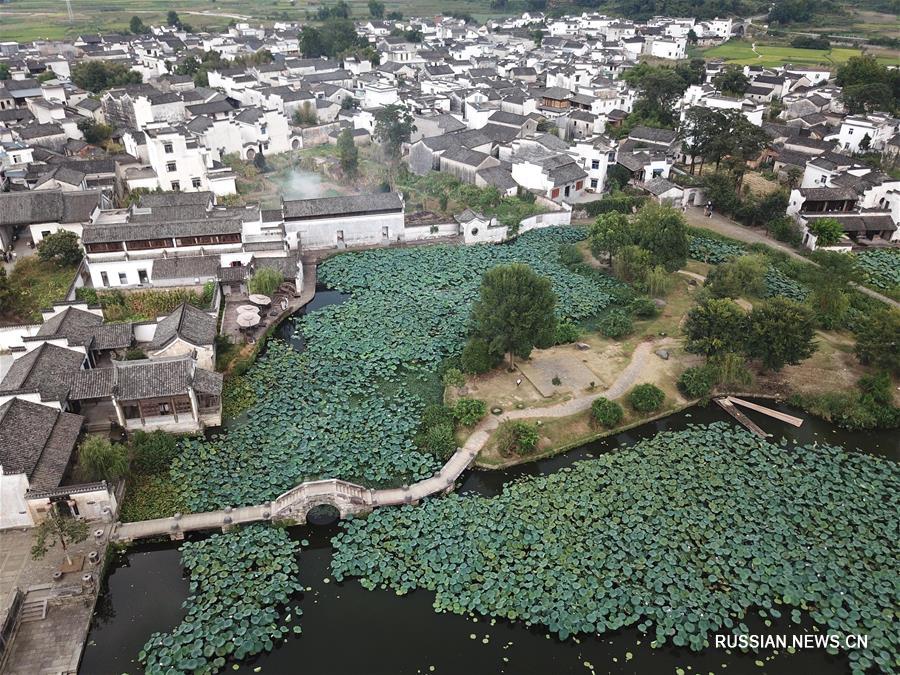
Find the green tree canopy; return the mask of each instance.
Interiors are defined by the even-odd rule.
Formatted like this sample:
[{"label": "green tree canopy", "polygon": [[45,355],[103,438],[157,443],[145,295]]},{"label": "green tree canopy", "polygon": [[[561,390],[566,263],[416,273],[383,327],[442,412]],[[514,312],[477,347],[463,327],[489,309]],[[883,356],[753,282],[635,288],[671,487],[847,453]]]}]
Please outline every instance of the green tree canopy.
[{"label": "green tree canopy", "polygon": [[411,114],[405,106],[398,104],[392,104],[380,108],[375,114],[375,124],[374,135],[376,140],[381,143],[387,156],[393,159],[399,159],[401,151],[402,144],[409,141],[412,132],[416,130]]},{"label": "green tree canopy", "polygon": [[763,255],[745,255],[713,267],[708,274],[705,286],[709,288],[713,296],[718,298],[727,297],[736,298],[743,295],[762,296],[765,290],[764,278],[768,263]]},{"label": "green tree canopy", "polygon": [[835,218],[827,217],[811,220],[807,226],[811,233],[817,237],[816,246],[826,247],[835,245],[843,238],[844,234],[843,226]]},{"label": "green tree canopy", "polygon": [[691,352],[704,354],[708,356],[726,352],[741,352],[746,341],[747,317],[743,310],[732,300],[711,298],[691,309],[687,315],[684,326],[684,332],[687,337],[686,349]]},{"label": "green tree canopy", "polygon": [[71,70],[72,81],[78,86],[91,92],[98,93],[109,88],[124,86],[130,84],[139,84],[143,81],[140,73],[129,69],[124,65],[118,63],[94,60],[78,62]]},{"label": "green tree canopy", "polygon": [[78,474],[84,480],[90,482],[104,480],[112,482],[124,476],[128,471],[129,461],[126,447],[117,443],[111,443],[109,439],[98,435],[90,435],[85,438],[79,446],[78,455]]},{"label": "green tree canopy", "polygon": [[345,177],[349,178],[353,178],[357,176],[359,167],[358,154],[358,149],[354,141],[351,128],[345,128],[339,134],[337,140],[337,149],[341,168]]},{"label": "green tree canopy", "polygon": [[590,227],[589,234],[589,242],[591,251],[595,257],[599,258],[604,255],[608,255],[610,262],[621,248],[634,243],[634,229],[625,214],[617,212],[610,212],[600,215]]},{"label": "green tree canopy", "polygon": [[900,102],[900,70],[888,68],[878,62],[874,56],[866,54],[861,56],[851,58],[837,69],[836,82],[842,89],[842,98],[851,113],[858,114],[879,110],[896,111]]},{"label": "green tree canopy", "polygon": [[49,550],[58,544],[62,547],[68,564],[72,565],[72,559],[68,550],[71,545],[86,540],[88,533],[88,526],[86,522],[62,515],[59,511],[58,506],[54,504],[49,510],[45,519],[34,529],[34,543],[31,550],[32,559],[42,559]]},{"label": "green tree canopy", "polygon": [[794,301],[780,297],[776,297],[754,307],[748,318],[746,350],[750,357],[760,359],[766,369],[779,370],[786,365],[795,365],[812,355],[816,350],[814,339],[814,318],[809,308]]},{"label": "green tree canopy", "polygon": [[727,66],[712,79],[712,84],[721,92],[730,96],[740,97],[746,92],[750,85],[749,79],[744,73],[742,67],[733,65]]},{"label": "green tree canopy", "polygon": [[874,366],[889,372],[896,376],[900,376],[900,310],[887,308],[872,313],[865,320],[862,326],[857,332],[856,355],[862,363]]},{"label": "green tree canopy", "polygon": [[482,280],[479,297],[472,310],[473,336],[486,342],[491,352],[497,355],[509,354],[511,367],[514,357],[527,358],[536,344],[552,344],[555,336],[556,326],[555,310],[556,297],[549,280],[538,275],[527,265],[515,263],[497,266],[487,271]]},{"label": "green tree canopy", "polygon": [[149,33],[150,29],[145,25],[140,17],[135,15],[131,17],[129,24],[129,29],[131,33],[136,35]]},{"label": "green tree canopy", "polygon": [[81,262],[83,255],[82,250],[78,242],[78,236],[73,232],[66,230],[59,230],[43,238],[37,247],[38,255],[42,260],[55,263],[60,266],[74,266]]},{"label": "green tree canopy", "polygon": [[110,139],[114,130],[108,125],[97,122],[89,118],[83,118],[77,122],[77,127],[83,133],[85,142],[92,144],[98,144]]},{"label": "green tree canopy", "polygon": [[652,265],[662,265],[669,273],[679,269],[686,264],[689,246],[686,225],[683,215],[672,207],[658,204],[654,202],[648,202],[638,212],[635,221],[640,246],[649,251]]},{"label": "green tree canopy", "polygon": [[674,124],[676,120],[675,115],[675,104],[685,91],[688,85],[679,73],[670,68],[652,66],[643,62],[629,70],[623,75],[623,79],[635,85],[640,90],[640,95],[634,106],[633,111],[634,116],[644,122],[666,126]]},{"label": "green tree canopy", "polygon": [[369,14],[372,18],[377,19],[382,19],[385,11],[385,7],[384,3],[377,0],[368,0],[368,8]]}]

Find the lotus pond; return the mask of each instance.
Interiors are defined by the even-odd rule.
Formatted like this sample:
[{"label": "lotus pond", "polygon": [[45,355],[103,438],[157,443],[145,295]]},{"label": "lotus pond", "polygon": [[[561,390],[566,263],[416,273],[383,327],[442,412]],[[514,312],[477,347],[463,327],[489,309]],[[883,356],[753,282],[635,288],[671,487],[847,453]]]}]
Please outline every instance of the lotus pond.
[{"label": "lotus pond", "polygon": [[[683,596],[662,585],[673,610],[690,598],[690,611],[717,606],[713,600],[718,593],[739,603],[755,593],[761,598],[767,593],[748,590],[774,564],[767,558],[792,537],[819,537],[836,532],[832,551],[797,549],[774,565],[791,567],[781,584],[798,586],[804,580],[802,561],[815,558],[824,593],[834,565],[850,574],[837,593],[866,592],[877,580],[878,547],[893,546],[893,561],[897,559],[896,542],[873,538],[873,533],[897,525],[897,439],[890,433],[849,433],[810,418],[799,430],[750,413],[766,429],[805,445],[825,441],[864,450],[866,454],[828,450],[804,460],[798,449],[760,443],[733,427],[716,431],[739,457],[728,466],[742,469],[756,452],[765,452],[765,462],[754,472],[724,472],[716,462],[697,463],[687,451],[671,469],[685,484],[684,501],[669,505],[693,521],[704,511],[699,505],[737,501],[734,490],[724,499],[715,491],[753,481],[762,491],[750,497],[735,531],[750,535],[761,521],[756,511],[771,517],[765,535],[748,544],[761,560],[745,564],[750,577],[726,590],[728,563],[720,562],[718,590],[703,594],[702,554],[730,542],[713,534],[726,521],[722,515],[697,528],[691,554],[682,551],[677,522],[668,522],[655,494],[653,454],[674,452],[668,447],[691,425],[730,421],[716,406],[691,409],[547,460],[499,472],[466,473],[460,492],[467,497],[433,500],[420,507],[418,545],[423,561],[436,559],[435,568],[478,550],[489,553],[515,514],[529,530],[547,525],[545,547],[557,546],[564,534],[584,526],[573,515],[550,518],[551,505],[538,499],[560,500],[559,513],[589,508],[595,496],[580,480],[569,490],[568,483],[584,472],[597,478],[597,496],[628,491],[630,480],[639,499],[631,509],[623,496],[609,523],[594,529],[576,545],[586,549],[628,531],[625,522],[645,510],[643,528],[657,544],[651,527],[667,528],[673,541],[654,550],[662,562],[673,558],[672,569],[632,564],[632,576],[610,575],[615,588],[644,588],[653,598],[658,594],[648,575],[665,573],[680,584],[679,567],[688,575]],[[819,650],[746,653],[709,648],[697,653],[673,643],[674,635],[654,650],[655,622],[643,634],[634,622],[606,632],[574,635],[562,641],[544,625],[525,626],[524,620],[435,612],[433,604],[457,595],[413,588],[414,576],[400,582],[412,588],[401,596],[392,588],[368,590],[353,576],[337,582],[333,565],[346,571],[351,551],[363,552],[368,542],[385,536],[398,553],[395,561],[373,557],[387,579],[393,569],[415,564],[401,550],[412,534],[389,529],[386,524],[412,522],[415,510],[397,509],[345,526],[292,528],[291,538],[302,550],[297,557],[301,587],[281,609],[277,626],[291,626],[291,631],[275,640],[275,649],[241,661],[239,672],[284,673],[300,671],[311,673],[542,673],[749,673],[847,673],[851,660]],[[171,633],[187,614],[181,606],[190,593],[175,543],[137,545],[116,559],[103,591],[80,671],[86,674],[140,672],[136,659],[151,632]],[[763,600],[732,623],[764,635],[815,631],[810,611],[802,610],[796,625],[783,588],[771,587],[768,607]],[[438,513],[454,520],[474,509],[489,517],[463,522],[438,544],[432,518]],[[811,509],[823,506],[805,531],[784,530],[798,511]],[[878,503],[878,472],[871,463],[888,470],[894,493]],[[897,607],[897,564],[882,588]],[[641,473],[617,484],[609,472],[642,466]],[[879,622],[877,613],[848,601],[840,607]],[[582,554],[573,548],[560,575],[574,573]],[[724,452],[701,439],[699,452],[709,459]],[[572,616],[584,610],[578,598],[559,605]],[[825,494],[841,498],[834,490],[852,494],[847,503],[827,502]],[[524,578],[521,590],[509,594],[513,604],[531,587]],[[632,541],[630,549],[609,548],[609,559],[644,543]],[[831,608],[815,605],[793,588],[813,613]],[[791,485],[816,487],[785,497]],[[432,574],[417,568],[422,587]],[[504,495],[513,492],[524,498],[511,503]],[[514,572],[515,556],[501,557]],[[595,550],[590,560],[607,569]],[[854,530],[842,529],[843,519],[851,519]],[[854,568],[852,555],[869,568]],[[461,510],[453,503],[474,502]],[[299,621],[302,634],[292,632]],[[608,454],[626,447],[628,453]],[[671,490],[670,479],[660,489]]]}]

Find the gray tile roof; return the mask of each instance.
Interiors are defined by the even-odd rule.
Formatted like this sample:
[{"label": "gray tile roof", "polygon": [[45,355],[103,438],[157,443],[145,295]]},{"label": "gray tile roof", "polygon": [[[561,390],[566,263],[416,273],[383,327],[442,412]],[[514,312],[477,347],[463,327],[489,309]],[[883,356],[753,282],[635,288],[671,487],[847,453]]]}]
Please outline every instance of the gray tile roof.
[{"label": "gray tile roof", "polygon": [[63,477],[84,419],[79,415],[62,412],[54,408],[25,400],[13,398],[0,406],[0,462],[6,474],[23,473],[28,476],[32,488],[50,489],[58,486]]},{"label": "gray tile roof", "polygon": [[35,336],[46,339],[59,338],[66,338],[71,345],[86,345],[90,342],[96,328],[103,323],[103,318],[93,313],[74,307],[68,307],[45,321],[37,332]]},{"label": "gray tile roof", "polygon": [[199,368],[195,370],[193,384],[196,392],[210,395],[221,396],[223,381],[223,374]]},{"label": "gray tile roof", "polygon": [[97,326],[93,332],[93,339],[91,345],[92,349],[99,350],[124,349],[130,347],[134,338],[133,331],[133,327],[131,323],[114,323]]},{"label": "gray tile roof", "polygon": [[159,321],[152,341],[148,348],[155,350],[161,349],[175,339],[179,338],[196,346],[205,346],[212,345],[215,340],[217,323],[216,318],[197,308],[187,303],[183,303],[166,317]]},{"label": "gray tile roof", "polygon": [[42,400],[64,400],[69,387],[68,382],[70,373],[81,368],[85,357],[81,352],[45,343],[15,360],[4,378],[0,383],[0,391],[36,390],[40,393]]},{"label": "gray tile roof", "polygon": [[352,215],[397,212],[403,209],[402,201],[396,192],[363,195],[284,201],[283,206],[285,219],[297,220]]},{"label": "gray tile roof", "polygon": [[194,256],[159,258],[154,259],[152,271],[154,280],[189,279],[199,278],[204,279],[215,278],[219,267],[220,256],[204,255],[202,256]]},{"label": "gray tile roof", "polygon": [[114,242],[122,242],[151,239],[208,235],[235,234],[240,234],[242,230],[242,224],[240,220],[234,219],[205,219],[199,220],[168,222],[136,223],[126,223],[114,225],[96,225],[84,227],[82,238],[84,244]]},{"label": "gray tile roof", "polygon": [[189,356],[175,359],[148,360],[115,362],[116,378],[116,392],[119,399],[126,401],[165,396],[172,396],[185,393],[194,381],[195,373],[203,369],[196,369],[193,361]]},{"label": "gray tile roof", "polygon": [[71,374],[70,383],[69,400],[75,401],[104,398],[110,397],[114,392],[116,368],[98,368],[78,371]]},{"label": "gray tile roof", "polygon": [[86,223],[94,209],[99,204],[101,197],[100,191],[93,190],[64,192],[47,190],[0,193],[0,225],[25,225],[54,222],[65,223]]}]

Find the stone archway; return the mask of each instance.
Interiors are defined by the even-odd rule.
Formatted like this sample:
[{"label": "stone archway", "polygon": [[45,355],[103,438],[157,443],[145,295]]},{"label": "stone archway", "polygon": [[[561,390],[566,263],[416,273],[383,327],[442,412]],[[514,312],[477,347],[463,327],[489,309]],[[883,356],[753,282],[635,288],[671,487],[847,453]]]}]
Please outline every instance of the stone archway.
[{"label": "stone archway", "polygon": [[310,505],[303,517],[303,521],[307,524],[314,525],[329,525],[338,520],[343,518],[344,515],[339,507],[329,501]]},{"label": "stone archway", "polygon": [[251,147],[247,149],[246,154],[246,159],[251,162],[254,158],[256,154],[256,150]]},{"label": "stone archway", "polygon": [[294,138],[291,143],[291,146],[293,150],[299,150],[301,147],[301,143],[300,139],[296,138]]}]

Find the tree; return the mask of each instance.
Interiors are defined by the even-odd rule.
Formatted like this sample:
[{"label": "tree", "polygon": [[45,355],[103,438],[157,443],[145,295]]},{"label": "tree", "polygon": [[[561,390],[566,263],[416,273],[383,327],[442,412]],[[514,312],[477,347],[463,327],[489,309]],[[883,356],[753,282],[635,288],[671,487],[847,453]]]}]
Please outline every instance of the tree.
[{"label": "tree", "polygon": [[368,8],[369,14],[373,19],[382,19],[384,15],[385,9],[384,3],[377,0],[369,0],[368,4]]},{"label": "tree", "polygon": [[89,118],[83,118],[77,122],[77,126],[84,136],[84,140],[88,143],[96,145],[108,140],[112,137],[113,129],[108,125],[99,123]]},{"label": "tree", "polygon": [[552,344],[556,328],[555,308],[556,296],[548,279],[538,275],[527,265],[516,263],[494,267],[487,271],[482,280],[479,297],[472,309],[473,336],[484,340],[492,353],[499,355],[509,354],[510,368],[514,366],[514,357],[527,358],[536,344]]},{"label": "tree", "polygon": [[307,25],[302,28],[299,37],[299,49],[302,55],[306,58],[317,58],[325,54],[326,50],[319,30],[313,26]]},{"label": "tree", "polygon": [[633,324],[630,315],[621,309],[612,309],[599,321],[598,328],[603,335],[612,339],[618,339],[632,332],[633,328]]},{"label": "tree", "polygon": [[686,112],[684,121],[679,129],[679,136],[685,144],[685,152],[691,156],[691,175],[695,173],[696,159],[701,159],[700,171],[702,175],[703,161],[713,155],[717,149],[715,145],[724,130],[726,119],[723,114],[714,109],[695,105]]},{"label": "tree", "polygon": [[649,252],[652,264],[661,265],[669,272],[676,271],[686,264],[689,246],[685,220],[682,214],[671,207],[648,201],[638,212],[635,221],[640,246]]},{"label": "tree", "polygon": [[34,529],[35,541],[31,550],[32,559],[42,559],[50,549],[58,544],[62,547],[68,565],[72,565],[72,560],[67,548],[71,545],[84,541],[88,535],[88,525],[83,521],[62,515],[59,511],[57,504],[53,504],[47,514],[46,518]]},{"label": "tree", "polygon": [[608,428],[616,426],[624,418],[624,412],[620,404],[602,397],[594,400],[591,405],[591,413],[594,420],[598,423]]},{"label": "tree", "polygon": [[376,140],[381,143],[387,156],[392,159],[399,159],[402,145],[410,139],[412,132],[416,130],[411,113],[403,106],[399,104],[393,104],[383,107],[375,113],[375,124],[374,135]]},{"label": "tree", "polygon": [[126,447],[117,443],[111,443],[109,439],[96,435],[90,435],[85,438],[79,446],[78,455],[78,473],[82,480],[91,482],[103,480],[113,482],[124,476],[128,470],[128,457]]},{"label": "tree", "polygon": [[544,37],[544,31],[538,27],[537,29],[533,29],[529,32],[529,36],[534,42],[536,48],[540,48]]},{"label": "tree", "polygon": [[842,99],[851,114],[862,114],[876,110],[895,111],[900,103],[900,70],[890,69],[878,62],[874,56],[867,54],[849,59],[836,70],[836,82],[842,89]]},{"label": "tree", "polygon": [[817,348],[813,340],[815,327],[813,315],[809,308],[794,301],[780,297],[776,297],[754,307],[748,318],[746,350],[750,357],[760,359],[765,368],[778,371],[786,365],[796,365],[813,354]]},{"label": "tree", "polygon": [[11,76],[10,70],[8,64],[4,63],[0,63],[0,81],[9,80]]},{"label": "tree", "polygon": [[66,230],[59,230],[44,237],[37,247],[40,259],[46,262],[52,262],[61,267],[72,266],[79,264],[83,256],[82,250],[78,242],[78,236],[73,232]]},{"label": "tree", "polygon": [[520,455],[530,454],[535,449],[540,438],[536,426],[528,422],[510,420],[502,423],[495,433],[494,437],[498,451],[501,456],[508,457],[513,454]]},{"label": "tree", "polygon": [[900,310],[886,308],[869,315],[864,321],[861,327],[857,332],[857,340],[855,352],[860,362],[889,372],[896,376],[900,374]]},{"label": "tree", "polygon": [[729,157],[732,171],[736,179],[736,188],[740,189],[747,162],[758,158],[762,150],[770,140],[766,132],[752,123],[738,111],[730,111],[725,115],[728,121],[727,142],[726,150]]},{"label": "tree", "polygon": [[169,10],[167,14],[167,25],[176,27],[180,27],[181,23],[179,16],[177,12],[173,10]]},{"label": "tree", "polygon": [[353,48],[368,45],[366,41],[358,35],[354,23],[348,18],[333,17],[324,22],[320,30],[321,40],[325,55],[335,58]]},{"label": "tree", "polygon": [[816,236],[816,246],[826,247],[835,245],[843,238],[844,234],[843,226],[835,218],[828,217],[824,218],[811,219],[807,226],[810,232]]},{"label": "tree", "polygon": [[295,111],[293,118],[294,123],[302,127],[314,126],[318,124],[318,118],[314,105],[309,101],[304,101],[300,108]]},{"label": "tree", "polygon": [[730,65],[725,68],[712,78],[712,83],[716,89],[725,94],[730,96],[741,97],[746,92],[750,85],[749,79],[744,73],[742,67]]},{"label": "tree", "polygon": [[456,402],[453,408],[453,415],[456,421],[463,425],[468,427],[474,425],[484,417],[487,412],[487,408],[484,400],[463,398]]},{"label": "tree", "polygon": [[145,25],[140,17],[135,15],[131,17],[129,25],[130,32],[137,35],[150,33],[150,29]]},{"label": "tree", "polygon": [[486,340],[475,338],[470,338],[467,342],[461,356],[461,365],[464,371],[471,374],[482,374],[487,372],[494,368],[502,359],[502,354],[498,355],[491,352],[490,346]]},{"label": "tree", "polygon": [[803,171],[797,167],[792,167],[788,169],[786,176],[786,184],[791,191],[799,186],[803,175]]},{"label": "tree", "polygon": [[628,395],[628,401],[630,406],[636,411],[642,413],[647,413],[656,411],[661,407],[665,399],[665,395],[663,391],[653,384],[646,383],[635,386]]},{"label": "tree", "polygon": [[708,396],[715,383],[715,371],[711,366],[707,365],[690,367],[686,369],[679,378],[677,385],[680,391],[687,396],[691,398],[702,398]]},{"label": "tree", "polygon": [[647,250],[635,245],[628,245],[619,249],[617,258],[613,261],[613,271],[616,277],[625,282],[637,285],[644,284],[651,266],[650,254]]},{"label": "tree", "polygon": [[112,87],[119,87],[131,84],[139,84],[143,81],[140,73],[129,69],[124,65],[117,63],[94,60],[78,62],[71,70],[72,81],[81,88],[97,93]]},{"label": "tree", "polygon": [[358,149],[354,141],[352,132],[349,128],[345,128],[339,133],[337,141],[337,148],[341,168],[345,177],[350,178],[354,178],[357,176],[359,163],[358,158]]},{"label": "tree", "polygon": [[634,243],[634,232],[625,215],[617,212],[609,212],[599,216],[589,230],[589,242],[592,254],[599,259],[602,254],[608,255],[610,263],[621,248]]},{"label": "tree", "polygon": [[282,272],[275,268],[271,267],[262,267],[254,272],[248,283],[248,287],[251,293],[270,296],[275,292],[284,280]]},{"label": "tree", "polygon": [[650,66],[644,62],[624,73],[623,78],[636,86],[640,91],[640,96],[634,105],[633,112],[635,118],[647,122],[655,123],[664,126],[675,124],[675,104],[688,86],[684,79],[674,70],[669,68]]},{"label": "tree", "polygon": [[2,316],[4,310],[11,308],[15,304],[16,294],[10,283],[5,267],[0,266],[0,316]]},{"label": "tree", "polygon": [[747,318],[743,310],[732,300],[711,298],[699,304],[688,312],[683,329],[687,339],[686,347],[687,351],[711,356],[722,352],[741,352],[745,343],[747,326]]},{"label": "tree", "polygon": [[705,284],[714,297],[721,298],[725,297],[736,298],[742,295],[762,296],[765,290],[764,276],[768,266],[768,262],[763,255],[745,255],[713,267],[708,274]]}]

